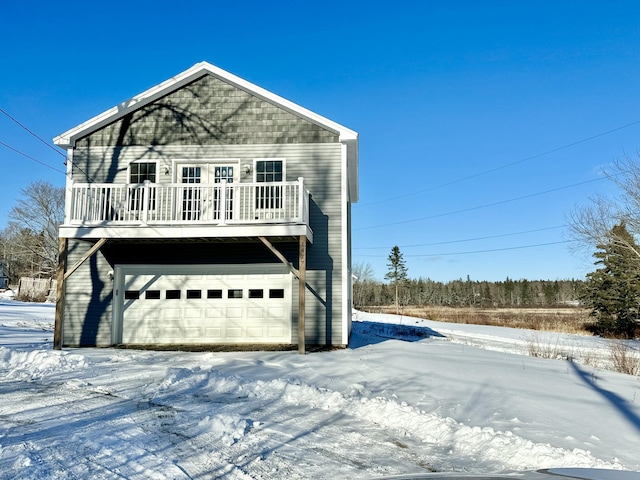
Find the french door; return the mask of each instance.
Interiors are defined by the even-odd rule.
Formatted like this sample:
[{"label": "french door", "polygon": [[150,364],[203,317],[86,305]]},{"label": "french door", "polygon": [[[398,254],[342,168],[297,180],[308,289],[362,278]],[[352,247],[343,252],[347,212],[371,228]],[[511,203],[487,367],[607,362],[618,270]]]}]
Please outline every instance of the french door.
[{"label": "french door", "polygon": [[[219,212],[224,211],[226,220],[232,219],[233,207],[233,189],[231,186],[227,186],[224,198],[225,198],[225,205],[221,206],[222,196],[221,188],[216,188],[214,191],[214,200],[216,220],[219,220]],[[216,165],[214,168],[214,183],[218,184],[225,180],[227,185],[233,183],[234,177],[234,165]]]},{"label": "french door", "polygon": [[[227,187],[224,197],[220,187],[213,187],[209,184],[219,184],[224,180],[228,185],[234,182],[234,165],[208,164],[178,164],[179,181],[184,185],[182,189],[181,210],[182,220],[191,221],[210,220],[220,220],[220,212],[224,210],[226,219],[232,219],[233,203],[233,192],[231,187]],[[227,198],[223,209],[222,198]]]}]

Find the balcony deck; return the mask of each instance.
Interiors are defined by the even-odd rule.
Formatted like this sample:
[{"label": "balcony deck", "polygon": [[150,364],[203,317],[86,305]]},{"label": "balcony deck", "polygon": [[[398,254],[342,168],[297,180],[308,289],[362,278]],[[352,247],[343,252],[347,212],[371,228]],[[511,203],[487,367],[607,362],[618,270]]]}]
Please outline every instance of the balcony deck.
[{"label": "balcony deck", "polygon": [[309,225],[309,194],[302,179],[292,182],[256,183],[222,183],[209,184],[193,183],[163,184],[146,182],[142,184],[115,184],[107,183],[73,184],[67,203],[65,222],[60,228],[60,238],[216,238],[264,236],[275,237],[293,237],[306,236],[312,243],[313,234]]}]

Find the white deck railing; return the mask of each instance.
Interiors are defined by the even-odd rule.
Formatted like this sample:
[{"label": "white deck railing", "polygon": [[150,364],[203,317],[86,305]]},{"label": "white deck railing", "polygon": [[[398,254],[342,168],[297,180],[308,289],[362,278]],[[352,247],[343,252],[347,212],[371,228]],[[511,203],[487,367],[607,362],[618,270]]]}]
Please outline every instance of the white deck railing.
[{"label": "white deck railing", "polygon": [[303,179],[293,182],[255,183],[230,183],[204,184],[196,183],[162,184],[146,182],[142,184],[76,184],[72,186],[71,203],[66,223],[74,225],[112,225],[161,224],[171,225],[188,224],[211,224],[215,225],[234,224],[287,223],[308,224],[309,212],[309,192],[304,186]]}]

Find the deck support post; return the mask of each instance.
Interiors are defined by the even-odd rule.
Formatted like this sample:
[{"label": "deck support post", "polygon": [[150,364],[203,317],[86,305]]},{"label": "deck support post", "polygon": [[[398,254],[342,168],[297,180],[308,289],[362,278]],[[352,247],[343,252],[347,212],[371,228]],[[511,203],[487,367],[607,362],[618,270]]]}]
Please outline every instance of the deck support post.
[{"label": "deck support post", "polygon": [[53,350],[62,350],[62,329],[64,312],[65,298],[65,290],[64,285],[66,277],[65,272],[67,263],[68,243],[68,238],[60,238],[59,244],[57,276],[56,295],[56,304],[54,329]]},{"label": "deck support post", "polygon": [[304,355],[305,353],[305,304],[306,282],[306,236],[299,236],[299,263],[298,267],[299,275],[298,277],[299,281],[298,317],[298,350],[299,354]]}]

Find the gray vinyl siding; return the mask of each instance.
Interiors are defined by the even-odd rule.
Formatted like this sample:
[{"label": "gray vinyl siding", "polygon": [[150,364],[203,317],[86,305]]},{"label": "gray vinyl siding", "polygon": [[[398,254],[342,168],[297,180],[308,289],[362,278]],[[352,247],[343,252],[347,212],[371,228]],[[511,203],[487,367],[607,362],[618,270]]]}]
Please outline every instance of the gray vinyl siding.
[{"label": "gray vinyl siding", "polygon": [[[102,254],[98,252],[83,263],[65,282],[66,291],[63,332],[63,346],[67,347],[88,346],[107,346],[111,344],[112,299],[113,290],[112,281],[108,276],[111,267]],[[92,247],[94,243],[84,241],[70,240],[68,246],[68,266],[73,266]]]}]

